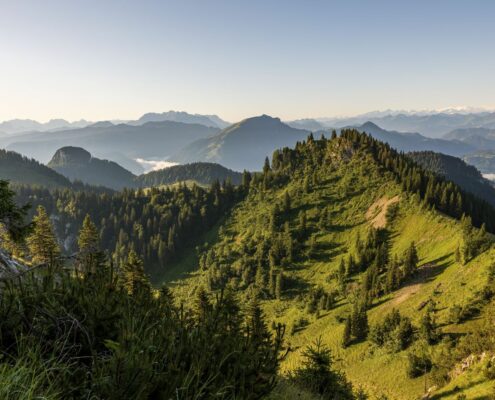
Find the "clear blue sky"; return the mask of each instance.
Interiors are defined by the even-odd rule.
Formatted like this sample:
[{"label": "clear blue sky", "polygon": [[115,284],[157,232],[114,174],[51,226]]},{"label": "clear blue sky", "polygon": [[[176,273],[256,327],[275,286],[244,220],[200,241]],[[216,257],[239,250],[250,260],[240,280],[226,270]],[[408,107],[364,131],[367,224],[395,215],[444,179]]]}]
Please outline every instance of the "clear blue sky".
[{"label": "clear blue sky", "polygon": [[230,121],[265,113],[286,119],[354,114],[381,109],[432,109],[464,105],[495,107],[495,0],[410,1],[401,0],[337,1],[234,1],[152,1],[0,0],[0,120],[18,117],[45,120],[55,117],[92,119],[134,118],[148,111],[184,110],[197,113],[215,113]]}]

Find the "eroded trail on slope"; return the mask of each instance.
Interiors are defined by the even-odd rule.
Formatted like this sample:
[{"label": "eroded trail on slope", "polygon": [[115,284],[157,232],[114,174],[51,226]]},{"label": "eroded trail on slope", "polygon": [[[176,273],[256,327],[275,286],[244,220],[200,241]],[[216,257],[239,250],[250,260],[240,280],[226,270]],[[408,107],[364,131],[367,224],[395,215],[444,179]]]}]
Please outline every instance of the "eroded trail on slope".
[{"label": "eroded trail on slope", "polygon": [[366,213],[366,218],[371,224],[375,228],[384,228],[386,224],[386,216],[388,208],[393,204],[398,203],[401,197],[397,195],[389,199],[389,198],[385,196],[380,198],[373,203],[369,208]]}]

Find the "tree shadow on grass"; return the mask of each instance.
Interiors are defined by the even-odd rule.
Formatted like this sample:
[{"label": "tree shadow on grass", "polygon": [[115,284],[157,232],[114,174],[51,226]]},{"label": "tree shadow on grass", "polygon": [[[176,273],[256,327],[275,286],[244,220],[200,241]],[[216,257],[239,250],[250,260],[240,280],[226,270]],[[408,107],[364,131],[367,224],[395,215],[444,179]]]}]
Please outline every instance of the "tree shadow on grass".
[{"label": "tree shadow on grass", "polygon": [[292,276],[284,276],[284,297],[293,298],[300,294],[309,290],[309,284],[305,280]]},{"label": "tree shadow on grass", "polygon": [[[461,387],[456,386],[452,389],[440,394],[435,395],[431,397],[431,400],[435,400],[442,399],[449,397],[456,394],[460,394],[464,392],[464,390],[466,390],[479,384],[485,382],[481,379],[477,379],[479,380],[472,381],[467,385],[461,388]],[[483,396],[479,396],[475,398],[472,399],[486,399],[488,398]]]}]

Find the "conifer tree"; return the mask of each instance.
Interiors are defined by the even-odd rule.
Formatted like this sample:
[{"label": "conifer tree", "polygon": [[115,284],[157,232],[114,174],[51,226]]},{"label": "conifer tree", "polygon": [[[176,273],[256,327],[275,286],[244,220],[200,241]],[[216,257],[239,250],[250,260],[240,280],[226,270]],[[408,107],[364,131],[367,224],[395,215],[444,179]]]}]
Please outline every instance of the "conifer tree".
[{"label": "conifer tree", "polygon": [[281,270],[277,275],[276,280],[275,295],[277,299],[281,299],[281,296],[283,288],[283,273]]},{"label": "conifer tree", "polygon": [[341,258],[338,271],[338,282],[341,293],[344,293],[346,284],[346,267],[345,263],[344,258]]},{"label": "conifer tree", "polygon": [[404,274],[405,278],[407,278],[411,276],[416,272],[417,268],[417,264],[419,260],[414,242],[411,242],[410,246],[409,247],[406,251],[404,257]]},{"label": "conifer tree", "polygon": [[256,287],[257,287],[260,289],[264,289],[266,284],[265,274],[261,265],[258,265],[256,269],[255,282]]},{"label": "conifer tree", "polygon": [[287,190],[284,193],[283,208],[283,212],[286,214],[290,212],[291,208],[291,198]]},{"label": "conifer tree", "polygon": [[27,238],[27,244],[34,264],[53,264],[58,256],[60,255],[60,248],[54,233],[51,222],[43,206],[38,206],[36,214],[33,219],[34,227],[32,232]]},{"label": "conifer tree", "polygon": [[419,329],[419,333],[420,337],[424,339],[429,345],[436,343],[438,337],[436,325],[429,309],[421,319]]},{"label": "conifer tree", "polygon": [[31,228],[31,224],[25,224],[24,219],[30,206],[26,205],[22,207],[17,206],[14,200],[15,193],[9,189],[9,183],[4,180],[0,180],[0,227],[3,227],[6,231],[8,239],[17,242],[21,239],[24,238]]},{"label": "conifer tree", "polygon": [[194,304],[194,311],[197,318],[201,321],[205,321],[212,308],[208,295],[205,289],[201,286],[197,291],[196,298]]},{"label": "conifer tree", "polygon": [[270,166],[270,162],[268,157],[265,157],[264,165],[263,170],[264,175],[267,175],[270,170],[271,170]]},{"label": "conifer tree", "polygon": [[352,325],[351,318],[350,316],[346,318],[344,328],[342,340],[342,347],[344,348],[348,347],[351,343],[352,339]]},{"label": "conifer tree", "polygon": [[91,220],[90,216],[87,214],[83,222],[82,228],[79,233],[78,241],[79,253],[79,261],[83,263],[86,267],[90,271],[94,272],[95,266],[96,261],[97,263],[99,252],[99,237],[97,229],[95,225]]},{"label": "conifer tree", "polygon": [[122,276],[121,274],[122,285],[127,292],[132,295],[135,295],[139,293],[150,289],[151,286],[148,278],[144,271],[144,267],[143,262],[139,257],[133,249],[128,254],[127,259],[122,268]]}]

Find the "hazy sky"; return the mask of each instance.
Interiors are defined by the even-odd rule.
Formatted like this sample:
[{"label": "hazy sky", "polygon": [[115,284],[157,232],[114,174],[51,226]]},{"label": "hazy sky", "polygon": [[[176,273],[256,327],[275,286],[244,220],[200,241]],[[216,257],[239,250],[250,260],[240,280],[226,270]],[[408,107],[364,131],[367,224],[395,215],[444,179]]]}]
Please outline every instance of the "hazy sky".
[{"label": "hazy sky", "polygon": [[495,0],[438,1],[375,0],[363,1],[269,1],[213,1],[209,0],[181,1],[0,0],[0,120],[25,117],[42,120],[58,117],[69,119],[131,119],[150,111],[184,110],[195,113],[215,113],[230,121],[263,113],[287,119],[355,114],[380,109],[431,109],[463,105],[495,107]]}]

